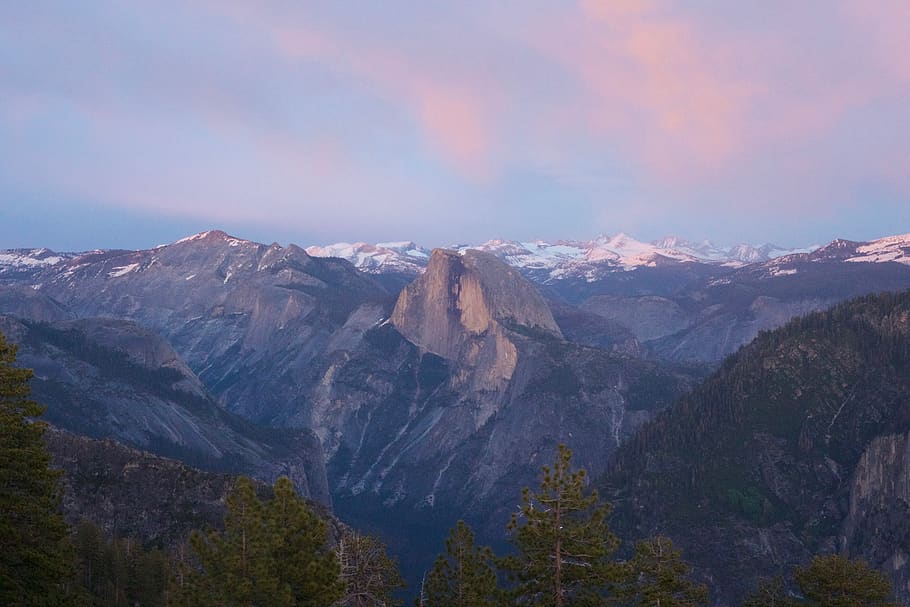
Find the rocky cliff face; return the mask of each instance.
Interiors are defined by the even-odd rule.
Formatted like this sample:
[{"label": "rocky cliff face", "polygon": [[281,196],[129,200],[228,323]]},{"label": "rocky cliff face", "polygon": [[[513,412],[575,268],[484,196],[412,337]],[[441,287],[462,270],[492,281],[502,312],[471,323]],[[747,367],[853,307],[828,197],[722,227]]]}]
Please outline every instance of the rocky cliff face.
[{"label": "rocky cliff face", "polygon": [[456,361],[464,371],[462,379],[469,390],[502,391],[512,378],[518,363],[518,350],[513,339],[509,339],[510,327],[539,332],[546,337],[562,338],[561,333],[543,297],[517,271],[490,255],[471,250],[459,252],[436,249],[431,256],[426,272],[401,292],[391,317],[392,324],[412,343],[447,360]]},{"label": "rocky cliff face", "polygon": [[321,446],[309,430],[278,430],[258,427],[219,408],[201,382],[163,339],[131,322],[111,319],[87,319],[47,324],[0,316],[0,331],[19,346],[18,364],[36,371],[31,384],[34,398],[47,407],[45,418],[66,430],[100,438],[113,438],[129,445],[186,461],[207,470],[247,474],[270,482],[282,475],[290,476],[304,495],[330,505]]},{"label": "rocky cliff face", "polygon": [[[30,273],[26,287],[81,321],[45,325],[20,321],[24,364],[38,369],[35,394],[50,405],[49,419],[75,431],[112,438],[212,469],[244,472],[266,478],[289,473],[304,475],[313,498],[324,485],[304,435],[292,431],[255,428],[220,410],[208,395],[213,393],[222,407],[252,420],[284,427],[312,428],[323,445],[336,507],[353,521],[398,537],[408,536],[434,543],[457,518],[468,516],[499,537],[522,486],[531,484],[560,441],[571,445],[580,464],[597,473],[620,441],[691,385],[691,375],[625,356],[637,344],[629,332],[582,312],[566,326],[591,326],[598,340],[620,341],[619,354],[566,342],[546,302],[531,283],[495,256],[477,251],[434,253],[424,276],[405,289],[394,308],[382,288],[341,260],[314,259],[295,247],[265,246],[213,231],[148,251],[106,251],[71,257]],[[396,532],[394,526],[425,521],[433,533]],[[434,544],[425,552],[408,552],[425,559],[439,548]],[[151,333],[166,340],[173,348],[148,341]],[[97,315],[130,321],[85,321]]]},{"label": "rocky cliff face", "polygon": [[[694,243],[671,237],[647,244],[621,234],[588,242],[526,243],[497,240],[474,247],[459,244],[459,253],[477,249],[495,255],[547,291],[554,300],[600,315],[631,333],[643,345],[646,355],[676,362],[717,363],[753,339],[761,331],[779,327],[795,316],[817,311],[856,295],[910,287],[910,235],[899,235],[865,243],[837,240],[826,246],[787,251],[772,245],[741,245],[721,250],[708,242]],[[362,244],[311,248],[313,254],[342,256],[396,289],[402,276],[415,278],[427,262],[426,252],[410,243],[374,247]],[[588,338],[563,327],[559,324],[571,341]]]},{"label": "rocky cliff face", "polygon": [[910,511],[910,435],[905,433],[880,436],[872,441],[859,460],[850,483],[849,509],[843,525],[840,540],[840,549],[875,564],[890,575],[899,595],[905,599],[910,598]]}]

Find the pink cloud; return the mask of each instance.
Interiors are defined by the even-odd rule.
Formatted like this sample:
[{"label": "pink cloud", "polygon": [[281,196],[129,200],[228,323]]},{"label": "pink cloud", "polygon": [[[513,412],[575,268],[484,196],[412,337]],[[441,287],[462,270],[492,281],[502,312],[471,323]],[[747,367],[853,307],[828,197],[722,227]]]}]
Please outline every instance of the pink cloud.
[{"label": "pink cloud", "polygon": [[748,104],[756,93],[755,84],[738,77],[722,55],[706,44],[692,23],[681,18],[662,16],[650,2],[598,2],[586,1],[558,21],[538,24],[530,42],[577,78],[583,89],[578,99],[580,119],[639,155],[650,169],[667,178],[684,180],[716,170],[736,154],[742,142]]},{"label": "pink cloud", "polygon": [[422,59],[387,46],[354,39],[326,30],[317,31],[313,27],[301,25],[301,20],[293,24],[281,24],[264,20],[259,22],[272,38],[276,46],[284,55],[292,58],[323,61],[349,74],[391,102],[403,105],[420,128],[426,141],[463,175],[477,181],[486,181],[494,172],[493,156],[496,136],[491,127],[495,92],[488,82],[482,86],[461,70],[446,71],[446,64],[437,64],[430,57]]},{"label": "pink cloud", "polygon": [[[789,209],[840,196],[862,181],[910,182],[905,146],[868,136],[858,145],[871,118],[863,114],[878,101],[906,100],[910,86],[910,38],[904,32],[910,6],[905,0],[843,0],[828,11],[797,7],[785,12],[769,10],[753,23],[732,5],[708,14],[668,0],[581,0],[576,4],[545,2],[539,10],[453,4],[425,15],[407,14],[373,22],[356,9],[321,10],[317,5],[259,4],[211,0],[195,4],[208,12],[192,15],[228,50],[206,46],[179,63],[178,46],[163,45],[163,59],[141,71],[143,86],[133,93],[134,101],[160,108],[163,120],[186,119],[215,139],[250,148],[253,181],[274,183],[278,199],[293,190],[332,200],[361,200],[379,189],[388,199],[400,192],[433,200],[458,187],[463,198],[493,200],[508,188],[501,183],[541,174],[592,200],[635,200],[653,216],[703,197],[733,199],[744,209],[773,204]],[[138,83],[119,51],[106,58],[98,52],[103,68],[74,83],[86,89],[86,112],[98,112],[100,122],[125,101],[118,83]],[[239,185],[216,193],[237,202],[259,195],[255,186],[241,192]],[[187,176],[179,191],[202,196],[206,186]],[[325,85],[325,95],[311,104],[307,84]],[[415,194],[405,183],[416,178],[429,182]],[[426,155],[450,171],[427,170]],[[351,174],[363,183],[353,191]],[[323,108],[338,98],[342,107]]]},{"label": "pink cloud", "polygon": [[885,75],[892,75],[902,85],[910,84],[910,21],[910,4],[904,0],[879,0],[872,2],[865,0],[844,0],[841,12],[863,33],[863,42],[876,56],[878,65]]},{"label": "pink cloud", "polygon": [[[413,43],[408,34],[354,30],[298,12],[277,15],[240,6],[212,5],[212,11],[228,11],[236,20],[261,30],[287,60],[318,63],[346,76],[354,87],[386,100],[416,126],[426,142],[463,177],[479,184],[496,178],[505,166],[544,157],[560,173],[576,160],[578,139],[638,161],[641,171],[668,185],[704,184],[737,172],[760,155],[777,156],[776,149],[825,137],[852,109],[863,106],[881,92],[886,76],[839,65],[835,49],[803,45],[806,28],[815,24],[793,22],[789,28],[770,27],[738,30],[664,0],[585,0],[540,18],[530,11],[512,14],[513,21],[484,32],[473,31],[456,53],[442,39]],[[828,14],[820,26],[875,32],[882,50],[873,58],[887,70],[906,70],[907,37],[900,35],[901,11],[908,11],[902,0],[887,0],[885,9],[872,10],[858,0],[846,0],[845,23]],[[516,49],[536,53],[544,68],[558,70],[570,79],[566,90],[537,99],[534,84],[546,76],[527,65],[516,69],[507,57]]]},{"label": "pink cloud", "polygon": [[[847,23],[827,14],[810,17],[830,19],[831,23],[800,23],[796,14],[786,28],[768,27],[737,28],[661,0],[582,0],[574,10],[526,26],[526,41],[576,79],[582,91],[572,100],[574,129],[593,128],[603,142],[620,149],[626,157],[638,158],[646,172],[668,186],[706,184],[745,172],[758,156],[773,165],[778,158],[792,155],[781,150],[810,150],[802,144],[821,145],[850,114],[882,95],[894,94],[895,70],[902,75],[910,62],[910,39],[902,29],[910,4],[892,0],[874,10],[860,0],[848,0],[865,11]],[[840,41],[845,48],[826,46],[807,34],[813,27],[842,29]],[[798,163],[778,166],[785,181],[813,180],[812,174],[784,177],[784,173],[800,172]],[[861,45],[874,38],[881,49],[872,57]],[[565,125],[566,112],[551,115],[553,120]],[[865,31],[855,28],[865,21]]]}]

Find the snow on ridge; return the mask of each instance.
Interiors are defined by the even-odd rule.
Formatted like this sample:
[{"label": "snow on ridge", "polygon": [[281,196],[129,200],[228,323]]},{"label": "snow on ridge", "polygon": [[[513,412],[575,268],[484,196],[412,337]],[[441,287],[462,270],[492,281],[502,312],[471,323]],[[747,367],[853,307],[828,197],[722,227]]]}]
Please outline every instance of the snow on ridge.
[{"label": "snow on ridge", "polygon": [[425,266],[430,254],[428,250],[422,248],[410,241],[400,241],[372,244],[361,242],[350,243],[343,242],[322,246],[311,246],[304,248],[307,254],[314,257],[334,257],[344,259],[350,262],[359,269],[366,272],[379,273],[392,271],[419,272]]},{"label": "snow on ridge", "polygon": [[171,244],[180,244],[197,240],[203,239],[209,236],[213,231],[205,231],[186,237],[182,238]]},{"label": "snow on ridge", "polygon": [[[232,247],[242,246],[242,245],[252,243],[249,241],[231,236],[220,230],[208,230],[178,240],[173,243],[174,245],[212,238],[218,238],[228,243]],[[161,247],[156,247],[156,249]]]},{"label": "snow on ridge", "polygon": [[[790,249],[769,243],[755,245],[739,244],[729,247],[717,245],[711,241],[688,241],[675,236],[670,236],[651,242],[640,241],[625,233],[621,232],[613,235],[603,234],[589,240],[532,240],[526,241],[494,239],[478,244],[454,244],[447,248],[460,252],[471,249],[487,252],[498,257],[513,267],[546,275],[553,280],[575,277],[590,281],[600,279],[605,272],[628,271],[643,267],[654,267],[664,262],[713,264],[725,267],[737,268],[751,263],[764,262],[787,255],[811,252],[819,247]],[[307,254],[318,257],[332,256],[346,259],[364,272],[379,273],[392,271],[421,272],[429,256],[429,250],[409,241],[371,244],[360,242],[307,247]]]},{"label": "snow on ridge", "polygon": [[113,268],[107,275],[112,278],[121,277],[129,273],[135,271],[139,267],[140,263],[133,263],[127,265]]},{"label": "snow on ridge", "polygon": [[36,268],[56,265],[69,257],[55,254],[48,255],[51,251],[45,248],[25,251],[14,250],[0,251],[0,267],[31,268]]},{"label": "snow on ridge", "polygon": [[904,234],[886,237],[857,246],[855,256],[845,260],[849,262],[882,263],[893,262],[910,266],[910,234]]}]

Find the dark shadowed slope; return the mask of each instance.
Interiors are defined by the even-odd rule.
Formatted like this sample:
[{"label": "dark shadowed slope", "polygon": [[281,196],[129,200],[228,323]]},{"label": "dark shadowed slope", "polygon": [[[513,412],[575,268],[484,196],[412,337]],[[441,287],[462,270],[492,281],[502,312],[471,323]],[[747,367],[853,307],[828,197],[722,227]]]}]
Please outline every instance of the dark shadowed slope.
[{"label": "dark shadowed slope", "polygon": [[728,359],[708,381],[646,426],[617,452],[603,483],[616,505],[615,523],[625,535],[642,536],[658,533],[670,535],[686,549],[687,556],[711,582],[720,604],[733,604],[756,583],[758,576],[781,573],[815,553],[839,551],[866,559],[892,576],[901,598],[909,598],[910,494],[906,480],[910,472],[906,435],[910,429],[910,292],[863,297],[792,322],[777,331],[762,333],[754,342]]}]

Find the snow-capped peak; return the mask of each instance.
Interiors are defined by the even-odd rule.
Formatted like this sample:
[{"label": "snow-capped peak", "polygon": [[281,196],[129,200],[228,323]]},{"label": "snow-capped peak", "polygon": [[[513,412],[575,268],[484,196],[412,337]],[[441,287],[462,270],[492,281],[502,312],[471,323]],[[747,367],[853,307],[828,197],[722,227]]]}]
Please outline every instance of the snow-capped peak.
[{"label": "snow-capped peak", "polygon": [[231,246],[239,246],[251,243],[249,241],[232,236],[221,230],[208,230],[180,239],[171,244],[176,245],[195,241],[210,240],[224,241]]},{"label": "snow-capped peak", "polygon": [[364,271],[374,273],[403,272],[408,273],[419,273],[425,266],[430,255],[430,250],[418,246],[410,241],[399,241],[373,244],[363,242],[349,243],[344,242],[323,246],[310,246],[305,249],[310,256],[317,257],[335,257],[348,260],[358,268]]},{"label": "snow-capped peak", "polygon": [[[512,266],[536,274],[542,280],[558,279],[574,277],[589,280],[595,280],[607,273],[645,267],[651,267],[664,263],[703,263],[739,266],[769,259],[776,256],[805,251],[805,249],[789,250],[769,244],[757,245],[737,245],[726,249],[716,246],[711,241],[691,242],[672,235],[650,243],[640,241],[627,234],[621,232],[614,235],[601,235],[589,241],[561,240],[552,243],[544,240],[522,241],[495,239],[476,245],[460,244],[449,247],[458,251],[476,249],[493,254]],[[307,247],[307,254],[318,257],[332,256],[346,259],[362,270],[373,273],[398,271],[416,274],[424,268],[430,251],[409,241],[380,243],[375,245],[359,242]]]}]

